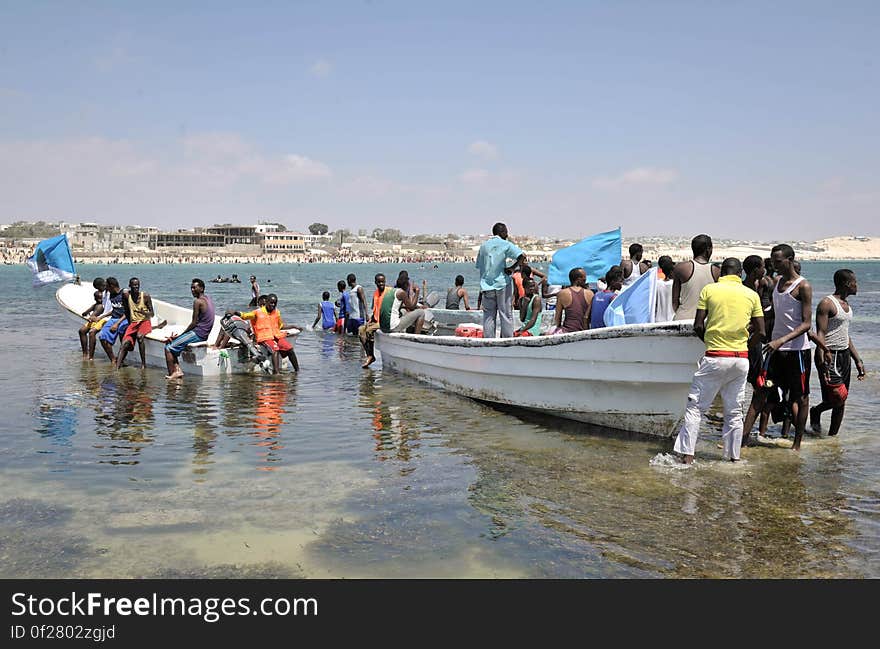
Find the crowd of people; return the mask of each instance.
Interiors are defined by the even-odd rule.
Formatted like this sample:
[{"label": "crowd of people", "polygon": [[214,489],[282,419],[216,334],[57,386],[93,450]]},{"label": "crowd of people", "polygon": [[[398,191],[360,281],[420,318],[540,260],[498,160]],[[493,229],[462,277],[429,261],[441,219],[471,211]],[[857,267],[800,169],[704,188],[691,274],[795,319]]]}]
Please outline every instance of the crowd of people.
[{"label": "crowd of people", "polygon": [[[145,337],[152,332],[164,329],[168,324],[166,319],[154,325],[155,313],[150,295],[141,289],[138,277],[130,278],[127,289],[121,289],[116,277],[93,279],[94,303],[81,314],[86,320],[78,331],[84,360],[93,361],[98,340],[109,360],[117,369],[123,367],[128,353],[138,346],[141,366],[146,367]],[[253,311],[228,313],[250,323],[249,330],[256,344],[265,348],[267,355],[271,358],[273,372],[278,373],[285,358],[289,360],[294,370],[299,371],[299,365],[291,343],[286,339],[285,326],[277,308],[278,298],[274,293],[260,295],[256,279],[252,277],[255,295]],[[205,292],[205,282],[195,277],[189,286],[193,297],[191,322],[181,331],[171,332],[164,339],[164,352],[167,369],[166,379],[178,379],[184,376],[179,360],[181,355],[188,346],[197,343],[207,342],[215,323],[215,308],[212,300]],[[229,335],[221,331],[212,347],[219,350],[228,347],[231,341]],[[114,345],[121,335],[123,341],[117,353]]]},{"label": "crowd of people", "polygon": [[[837,435],[843,418],[853,362],[861,380],[865,375],[865,367],[848,332],[853,310],[846,299],[857,293],[857,278],[851,269],[838,269],[833,276],[835,292],[817,301],[814,330],[812,285],[800,274],[800,265],[790,244],[773,246],[767,259],[752,254],[743,260],[731,257],[716,265],[711,262],[713,248],[710,236],[701,234],[691,240],[693,258],[676,264],[668,255],[658,258],[653,322],[694,320],[694,331],[707,345],[689,391],[684,420],[675,442],[675,450],[686,464],[692,462],[701,419],[720,392],[723,403],[722,445],[725,459],[739,461],[741,445],[750,443],[752,426],[759,420],[759,433],[765,433],[771,414],[779,413],[785,437],[791,425],[795,428],[792,449],[799,450],[808,421],[813,432],[821,432],[821,413],[832,411],[828,435]],[[629,247],[629,256],[590,284],[583,268],[571,268],[567,287],[552,286],[527,265],[525,253],[509,240],[506,225],[498,222],[478,254],[484,337],[496,337],[496,321],[502,337],[539,334],[535,314],[544,300],[555,299],[555,320],[550,335],[605,327],[604,313],[616,296],[629,288],[653,266],[636,242]],[[821,387],[821,402],[810,409],[810,373],[814,363]],[[511,313],[518,305],[523,326],[514,332]],[[752,396],[744,421],[743,415],[746,382],[752,386]],[[815,344],[815,353],[811,353],[810,340]]]},{"label": "crowd of people", "polygon": [[[702,233],[691,240],[692,259],[676,263],[668,256],[658,258],[656,271],[637,242],[629,246],[629,257],[609,267],[602,277],[589,278],[582,267],[570,269],[567,286],[549,284],[547,275],[529,265],[525,253],[509,239],[506,225],[498,222],[476,256],[480,285],[476,308],[482,310],[482,337],[541,336],[542,312],[555,311],[551,335],[605,327],[605,313],[616,297],[633,286],[645,273],[656,272],[653,322],[694,320],[694,331],[707,346],[689,390],[684,420],[673,447],[685,463],[693,462],[700,422],[720,392],[723,403],[722,445],[725,459],[739,460],[741,447],[750,443],[755,422],[764,434],[771,418],[783,423],[783,436],[794,426],[793,449],[799,450],[808,422],[812,431],[821,431],[821,414],[832,411],[828,435],[839,433],[854,363],[860,380],[866,369],[848,333],[853,311],[846,298],[857,293],[857,278],[851,270],[841,269],[834,273],[835,292],[818,300],[813,328],[813,291],[788,243],[774,246],[767,259],[752,254],[743,260],[731,257],[713,265],[711,237]],[[338,298],[332,302],[330,292],[324,290],[312,328],[359,337],[366,356],[361,367],[368,368],[376,359],[374,345],[376,331],[422,333],[439,296],[426,296],[403,269],[390,287],[383,272],[375,275],[371,302],[353,272],[337,283]],[[84,359],[94,359],[97,340],[115,367],[122,367],[128,353],[138,346],[141,363],[145,367],[144,336],[167,323],[151,324],[154,314],[152,300],[134,276],[123,291],[114,277],[93,280],[95,303],[82,313],[87,322],[78,330]],[[255,276],[250,276],[252,311],[228,313],[249,323],[253,340],[270,354],[275,373],[287,358],[298,372],[298,359],[286,337],[275,294],[262,295]],[[165,351],[169,380],[183,376],[178,358],[189,343],[206,341],[214,322],[215,310],[201,279],[192,279],[192,321],[182,332],[167,337]],[[472,309],[461,274],[446,292],[445,309]],[[810,409],[810,366],[817,368],[822,400]],[[213,346],[222,349],[231,343],[229,335],[222,332]],[[744,416],[745,384],[752,385],[752,399]],[[123,341],[118,355],[112,347],[120,335]],[[520,327],[514,328],[513,309],[518,309]]]}]

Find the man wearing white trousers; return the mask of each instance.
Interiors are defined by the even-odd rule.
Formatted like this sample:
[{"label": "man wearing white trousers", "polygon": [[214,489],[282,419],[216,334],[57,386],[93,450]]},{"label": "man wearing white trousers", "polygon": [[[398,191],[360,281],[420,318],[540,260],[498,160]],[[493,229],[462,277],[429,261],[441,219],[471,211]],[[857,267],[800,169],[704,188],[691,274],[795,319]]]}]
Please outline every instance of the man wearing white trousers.
[{"label": "man wearing white trousers", "polygon": [[693,378],[684,419],[673,449],[681,455],[684,463],[689,464],[693,462],[701,419],[711,406],[719,391],[723,401],[723,418],[722,439],[725,459],[739,461],[743,429],[743,407],[746,380],[749,368],[748,345],[760,345],[764,330],[763,312],[758,294],[741,283],[742,264],[736,257],[723,260],[719,282],[707,285],[701,291],[694,322],[694,332],[705,342],[706,351]]}]

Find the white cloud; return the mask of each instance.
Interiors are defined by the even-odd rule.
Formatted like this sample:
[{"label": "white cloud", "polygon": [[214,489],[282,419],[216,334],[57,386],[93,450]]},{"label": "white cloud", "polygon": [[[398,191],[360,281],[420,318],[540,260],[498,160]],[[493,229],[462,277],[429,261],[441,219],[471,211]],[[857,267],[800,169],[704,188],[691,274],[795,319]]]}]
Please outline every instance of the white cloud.
[{"label": "white cloud", "polygon": [[667,168],[645,167],[637,167],[615,176],[604,176],[594,179],[592,184],[594,188],[605,190],[616,190],[624,187],[637,185],[660,186],[673,183],[679,178],[678,170]]},{"label": "white cloud", "polygon": [[243,156],[251,153],[252,147],[239,135],[235,133],[217,132],[207,132],[188,135],[181,140],[185,153],[188,157],[203,158],[223,158]]},{"label": "white cloud", "polygon": [[489,180],[490,175],[488,170],[474,168],[476,169],[469,169],[465,171],[460,175],[460,179],[463,183],[479,185],[484,184]]},{"label": "white cloud", "polygon": [[267,165],[262,174],[262,178],[265,182],[273,184],[285,184],[307,180],[329,178],[331,174],[330,168],[325,164],[300,155],[292,154],[287,154],[278,161],[267,161]]},{"label": "white cloud", "polygon": [[325,59],[319,59],[310,67],[310,71],[313,76],[320,78],[324,78],[330,75],[333,70],[333,64]]},{"label": "white cloud", "polygon": [[186,174],[196,177],[200,177],[215,183],[231,183],[246,177],[254,178],[268,184],[281,185],[331,177],[330,167],[325,164],[302,155],[293,153],[275,157],[263,155],[237,133],[196,133],[183,139],[182,144],[186,160],[184,168]]},{"label": "white cloud", "polygon": [[236,134],[213,133],[193,135],[158,148],[154,143],[136,142],[95,137],[24,141],[0,141],[0,222],[21,219],[101,220],[114,223],[136,222],[178,227],[221,220],[252,221],[258,213],[292,214],[302,207],[298,202],[305,196],[327,191],[326,181],[333,178],[328,164],[298,153],[275,155],[261,151]]},{"label": "white cloud", "polygon": [[495,159],[498,155],[498,150],[496,146],[484,140],[478,140],[471,143],[468,147],[468,152],[472,155],[488,160]]}]

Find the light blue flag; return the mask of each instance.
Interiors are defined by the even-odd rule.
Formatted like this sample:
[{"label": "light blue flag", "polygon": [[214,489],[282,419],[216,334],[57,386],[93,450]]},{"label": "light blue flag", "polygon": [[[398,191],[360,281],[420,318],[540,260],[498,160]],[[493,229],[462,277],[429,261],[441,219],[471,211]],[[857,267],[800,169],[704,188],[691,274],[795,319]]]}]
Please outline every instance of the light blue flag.
[{"label": "light blue flag", "polygon": [[651,268],[640,277],[631,285],[617,296],[607,307],[603,317],[605,326],[614,326],[626,324],[641,324],[654,322],[654,315],[656,302],[657,268]]},{"label": "light blue flag", "polygon": [[554,253],[548,272],[548,283],[566,286],[569,284],[569,272],[574,268],[583,267],[587,275],[587,281],[594,283],[599,279],[604,277],[609,268],[613,265],[621,263],[622,231],[618,228],[615,230],[594,235],[586,238],[568,247],[559,250]]},{"label": "light blue flag", "polygon": [[63,234],[52,238],[41,241],[37,246],[33,255],[27,258],[26,263],[34,272],[33,285],[39,286],[53,282],[64,281],[74,279],[76,275],[67,236]]}]

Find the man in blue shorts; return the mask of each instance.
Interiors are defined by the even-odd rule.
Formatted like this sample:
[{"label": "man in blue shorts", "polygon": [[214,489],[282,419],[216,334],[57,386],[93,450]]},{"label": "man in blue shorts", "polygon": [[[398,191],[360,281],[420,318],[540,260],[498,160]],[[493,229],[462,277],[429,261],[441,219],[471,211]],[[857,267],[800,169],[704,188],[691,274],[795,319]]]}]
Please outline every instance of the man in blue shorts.
[{"label": "man in blue shorts", "polygon": [[124,300],[125,296],[119,285],[118,280],[109,276],[106,280],[106,287],[109,294],[109,301],[111,308],[111,312],[98,337],[105,352],[112,363],[116,364],[116,357],[113,351],[113,346],[119,335],[127,330],[128,322],[125,316]]}]

